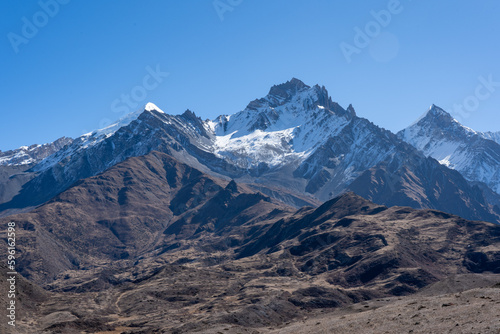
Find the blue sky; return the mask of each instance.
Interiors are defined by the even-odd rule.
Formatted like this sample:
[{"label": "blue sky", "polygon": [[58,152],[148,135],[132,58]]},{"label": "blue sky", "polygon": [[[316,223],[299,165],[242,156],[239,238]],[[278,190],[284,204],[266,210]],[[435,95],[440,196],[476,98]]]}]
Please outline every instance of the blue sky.
[{"label": "blue sky", "polygon": [[500,2],[496,1],[443,1],[377,0],[357,2],[322,0],[277,0],[129,1],[97,1],[55,0],[25,1],[5,0],[0,3],[1,37],[0,47],[1,63],[0,88],[2,92],[0,123],[0,150],[14,149],[19,146],[52,141],[62,136],[74,137],[106,125],[150,100],[170,114],[179,114],[188,108],[204,119],[240,111],[253,99],[265,96],[271,86],[296,77],[310,85],[325,85],[333,99],[345,107],[352,103],[358,114],[387,129],[397,131],[412,123],[434,103],[449,111],[464,124],[477,130],[500,131]]}]

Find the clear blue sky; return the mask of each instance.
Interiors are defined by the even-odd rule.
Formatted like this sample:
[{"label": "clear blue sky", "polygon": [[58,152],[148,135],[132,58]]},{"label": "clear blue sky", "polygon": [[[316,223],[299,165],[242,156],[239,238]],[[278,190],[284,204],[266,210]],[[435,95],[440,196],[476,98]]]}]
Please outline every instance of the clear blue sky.
[{"label": "clear blue sky", "polygon": [[[204,119],[240,111],[253,99],[265,96],[271,86],[296,77],[311,85],[325,85],[333,99],[345,107],[352,103],[358,114],[387,129],[397,131],[412,123],[433,103],[453,112],[455,104],[467,104],[468,111],[456,116],[466,125],[475,129],[500,131],[500,82],[500,48],[500,1],[448,1],[401,0],[398,5],[392,0],[377,0],[357,2],[322,0],[218,0],[219,12],[215,9],[213,0],[187,1],[146,0],[142,1],[70,1],[55,8],[52,0],[32,1],[0,1],[1,40],[0,45],[1,65],[0,87],[2,94],[0,125],[0,151],[25,145],[48,142],[62,136],[76,137],[117,119],[127,111],[134,111],[133,105],[152,101],[167,113],[178,114],[189,108]],[[357,49],[348,62],[341,45]],[[382,15],[379,24],[370,12],[388,11],[392,17]],[[131,94],[136,97],[127,106],[121,97]],[[356,38],[356,27],[372,36]],[[156,79],[148,74],[158,68],[161,73]]]}]

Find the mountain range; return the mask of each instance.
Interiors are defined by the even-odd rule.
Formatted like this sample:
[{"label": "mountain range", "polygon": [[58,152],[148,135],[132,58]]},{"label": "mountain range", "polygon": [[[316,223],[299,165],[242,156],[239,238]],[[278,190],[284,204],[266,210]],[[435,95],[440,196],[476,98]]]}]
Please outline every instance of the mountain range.
[{"label": "mountain range", "polygon": [[[152,103],[109,126],[73,139],[64,137],[53,143],[0,152],[0,219],[2,233],[9,222],[16,223],[16,267],[19,272],[20,333],[63,333],[88,332],[117,333],[221,333],[264,333],[290,326],[290,333],[307,332],[306,317],[325,320],[321,313],[340,309],[335,326],[344,326],[344,318],[381,309],[402,310],[397,301],[409,294],[427,293],[428,299],[416,299],[410,318],[421,317],[436,299],[443,302],[425,317],[448,314],[440,309],[460,303],[480,308],[487,295],[491,304],[500,300],[495,286],[500,272],[500,149],[497,132],[480,133],[463,126],[435,104],[411,126],[395,134],[357,115],[352,104],[345,109],[331,99],[325,87],[307,85],[296,78],[272,87],[266,96],[250,102],[244,109],[232,115],[222,115],[212,120],[203,120],[189,109],[180,115],[169,115]],[[489,312],[491,322],[480,318],[456,320],[457,324],[485,333],[500,328]],[[352,322],[348,324],[369,333],[371,318],[360,327]],[[474,290],[465,297],[456,294],[471,288],[489,290]]]},{"label": "mountain range", "polygon": [[[450,162],[424,148],[423,141],[409,134],[427,132],[410,127],[397,135],[357,116],[351,104],[346,110],[333,101],[324,87],[316,86],[310,87],[295,78],[285,83],[273,86],[265,97],[251,101],[245,109],[233,115],[222,115],[213,120],[202,120],[189,110],[180,115],[168,115],[152,103],[112,125],[77,138],[26,171],[30,176],[22,188],[9,189],[10,199],[5,190],[2,197],[6,199],[0,208],[9,212],[42,204],[80,180],[100,173],[130,157],[145,155],[153,151],[163,152],[208,174],[242,183],[293,206],[317,205],[346,191],[353,191],[368,199],[384,205],[404,205],[416,208],[429,208],[457,214],[465,218],[498,222],[500,218],[498,186],[498,144],[477,134],[481,142],[470,152],[483,152],[481,157],[469,157],[475,164]],[[416,124],[425,126],[439,120],[438,108],[433,106],[423,119]],[[465,132],[455,134],[465,143],[470,140],[464,127],[456,125]],[[443,138],[435,138],[436,142],[446,142]],[[453,140],[453,135],[443,134]]]}]

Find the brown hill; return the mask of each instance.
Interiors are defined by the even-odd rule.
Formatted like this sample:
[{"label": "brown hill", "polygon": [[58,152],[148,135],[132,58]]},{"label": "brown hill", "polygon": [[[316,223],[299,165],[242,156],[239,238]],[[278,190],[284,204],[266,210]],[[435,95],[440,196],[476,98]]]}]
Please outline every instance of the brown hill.
[{"label": "brown hill", "polygon": [[280,220],[267,229],[260,237],[254,238],[238,251],[239,257],[282,252],[300,272],[312,275],[323,275],[330,284],[346,288],[360,287],[394,295],[406,294],[453,274],[471,272],[488,272],[500,273],[500,225],[489,223],[469,221],[456,216],[432,210],[418,210],[405,207],[396,207],[388,208],[376,205],[352,193],[348,193],[340,197],[327,202],[317,209],[302,210],[291,216]]},{"label": "brown hill", "polygon": [[[132,262],[163,244],[164,230],[170,226],[170,231],[180,224],[177,220],[189,219],[206,227],[228,223],[232,219],[246,220],[250,215],[254,221],[261,215],[275,210],[275,214],[289,209],[281,204],[282,210],[267,197],[245,188],[208,175],[179,162],[163,153],[154,152],[145,156],[128,159],[99,175],[81,181],[32,212],[10,216],[2,221],[15,221],[20,230],[17,234],[22,272],[27,277],[39,283],[49,283],[59,274],[67,270],[84,270],[107,265],[114,261]],[[241,217],[248,207],[255,207],[255,211]],[[210,214],[214,221],[203,221],[202,215]]]}]

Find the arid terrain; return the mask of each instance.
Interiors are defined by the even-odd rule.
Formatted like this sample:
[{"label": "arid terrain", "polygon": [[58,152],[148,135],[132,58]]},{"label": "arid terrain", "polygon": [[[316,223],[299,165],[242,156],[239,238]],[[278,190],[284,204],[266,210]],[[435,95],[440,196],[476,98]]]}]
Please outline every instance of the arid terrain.
[{"label": "arid terrain", "polygon": [[377,205],[352,193],[346,193],[319,206],[295,209],[242,185],[205,174],[162,153],[154,152],[145,156],[129,159],[96,176],[81,181],[32,211],[3,218],[1,222],[15,221],[17,228],[19,271],[25,278],[18,280],[18,333],[326,333],[463,332],[494,333],[500,329],[500,288],[500,224],[466,220],[440,211]]},{"label": "arid terrain", "polygon": [[[500,292],[499,275],[485,274],[468,274],[456,275],[423,289],[419,293],[407,296],[386,296],[354,302],[349,300],[343,305],[333,305],[346,300],[338,291],[316,280],[286,277],[256,278],[227,272],[222,269],[198,270],[183,266],[176,269],[167,266],[152,279],[96,292],[45,292],[23,281],[20,287],[20,317],[16,333],[194,333],[431,333],[500,333]],[[304,297],[305,293],[311,303],[308,307],[296,307],[292,297]]]}]

